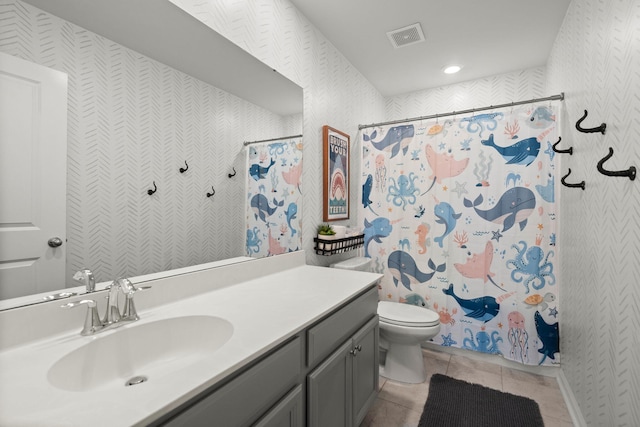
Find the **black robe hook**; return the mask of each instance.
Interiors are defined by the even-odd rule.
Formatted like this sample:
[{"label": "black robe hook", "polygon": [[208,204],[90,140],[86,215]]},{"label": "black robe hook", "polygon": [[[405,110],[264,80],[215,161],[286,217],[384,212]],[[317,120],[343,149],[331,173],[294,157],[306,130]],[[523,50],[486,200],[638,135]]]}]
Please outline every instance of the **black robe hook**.
[{"label": "black robe hook", "polygon": [[185,161],[186,168],[182,168],[182,167],[179,169],[180,173],[183,173],[187,171],[189,167],[186,160]]},{"label": "black robe hook", "polygon": [[568,183],[564,180],[571,174],[571,169],[569,168],[567,174],[561,178],[561,183],[567,187],[572,188],[582,188],[582,190],[585,190],[585,181],[579,182],[581,183],[573,184]]},{"label": "black robe hook", "polygon": [[560,136],[558,140],[554,145],[553,143],[552,148],[554,152],[562,154],[567,153],[572,156],[573,150],[571,146],[569,149],[558,149],[556,148],[559,143],[560,143],[562,138]]},{"label": "black robe hook", "polygon": [[613,156],[613,149],[609,146],[609,154],[600,160],[597,165],[597,170],[601,173],[607,176],[616,176],[627,177],[633,181],[636,175],[636,169],[634,166],[630,166],[628,170],[614,171],[609,171],[604,169],[603,166],[604,163]]},{"label": "black robe hook", "polygon": [[154,189],[152,190],[150,189],[147,191],[148,195],[152,195],[157,191],[157,187],[155,183],[155,181],[153,181]]},{"label": "black robe hook", "polygon": [[236,175],[236,171],[234,166],[232,169],[233,169],[233,173],[229,173],[228,176],[230,178],[234,177]]},{"label": "black robe hook", "polygon": [[209,198],[213,196],[214,194],[215,196],[215,190],[212,185],[212,191],[211,193],[207,192],[206,194],[207,198]]},{"label": "black robe hook", "polygon": [[584,121],[588,114],[587,110],[584,110],[584,114],[582,118],[581,118],[577,121],[575,126],[578,131],[585,133],[594,133],[601,132],[604,136],[606,129],[606,123],[602,123],[600,126],[592,128],[583,128],[579,125]]}]

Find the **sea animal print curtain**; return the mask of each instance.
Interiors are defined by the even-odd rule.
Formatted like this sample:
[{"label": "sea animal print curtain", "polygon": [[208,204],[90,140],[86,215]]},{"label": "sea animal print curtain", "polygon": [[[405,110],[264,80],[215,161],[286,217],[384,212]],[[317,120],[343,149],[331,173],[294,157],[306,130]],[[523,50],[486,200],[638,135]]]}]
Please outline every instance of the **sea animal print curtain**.
[{"label": "sea animal print curtain", "polygon": [[302,144],[301,137],[267,144],[251,145],[246,148],[247,156],[246,235],[246,255],[257,258],[282,254],[300,249],[302,245],[301,232],[301,216],[298,212],[301,207],[302,195],[301,183],[302,171]]},{"label": "sea animal print curtain", "polygon": [[365,256],[370,257],[376,271],[384,274],[379,299],[418,305],[439,312],[442,331],[432,340],[438,344],[494,354],[525,364],[549,365],[559,363],[559,338],[558,261],[557,234],[559,157],[551,148],[558,139],[558,116],[555,105],[530,105],[524,107],[370,128],[361,131],[362,161],[362,197],[359,209],[365,236]]}]

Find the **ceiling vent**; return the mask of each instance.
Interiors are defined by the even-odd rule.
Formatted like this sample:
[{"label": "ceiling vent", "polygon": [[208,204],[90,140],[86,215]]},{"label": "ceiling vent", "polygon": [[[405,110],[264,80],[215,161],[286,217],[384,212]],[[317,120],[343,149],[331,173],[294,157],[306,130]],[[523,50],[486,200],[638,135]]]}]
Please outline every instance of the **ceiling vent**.
[{"label": "ceiling vent", "polygon": [[395,49],[402,47],[425,41],[424,34],[421,27],[419,23],[417,23],[412,25],[388,32],[387,31],[387,35]]}]

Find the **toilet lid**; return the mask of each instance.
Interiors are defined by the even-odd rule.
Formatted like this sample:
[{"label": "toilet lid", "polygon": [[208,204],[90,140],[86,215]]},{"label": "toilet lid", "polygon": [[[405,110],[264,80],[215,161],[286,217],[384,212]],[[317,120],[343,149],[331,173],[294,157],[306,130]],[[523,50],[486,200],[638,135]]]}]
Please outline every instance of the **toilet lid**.
[{"label": "toilet lid", "polygon": [[401,326],[420,327],[434,326],[439,324],[439,315],[434,311],[413,305],[409,304],[386,301],[380,301],[378,304],[378,314],[380,319],[388,323]]}]

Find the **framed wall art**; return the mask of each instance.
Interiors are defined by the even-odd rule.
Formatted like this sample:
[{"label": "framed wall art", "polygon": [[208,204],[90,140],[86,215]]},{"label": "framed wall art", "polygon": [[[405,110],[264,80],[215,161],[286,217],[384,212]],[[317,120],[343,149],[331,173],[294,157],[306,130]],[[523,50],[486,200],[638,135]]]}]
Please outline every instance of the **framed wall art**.
[{"label": "framed wall art", "polygon": [[323,220],[327,222],[348,219],[349,215],[350,153],[350,139],[349,135],[326,125],[323,128]]}]

